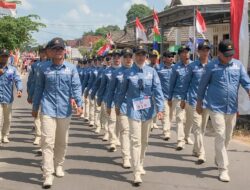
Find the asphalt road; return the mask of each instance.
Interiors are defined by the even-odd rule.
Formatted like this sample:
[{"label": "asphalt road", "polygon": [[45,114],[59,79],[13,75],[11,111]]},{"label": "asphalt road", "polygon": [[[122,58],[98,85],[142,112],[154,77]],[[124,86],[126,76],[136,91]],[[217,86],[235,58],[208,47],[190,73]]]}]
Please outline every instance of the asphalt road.
[{"label": "asphalt road", "polygon": [[[231,183],[223,183],[218,180],[218,172],[214,164],[214,143],[213,138],[209,132],[205,139],[205,145],[207,157],[207,162],[203,165],[195,165],[196,158],[191,156],[192,146],[188,145],[183,151],[179,152],[175,151],[176,141],[175,129],[173,126],[173,132],[172,139],[168,142],[163,141],[160,129],[154,130],[150,137],[150,145],[146,156],[145,167],[147,175],[143,177],[143,182],[142,186],[137,188],[132,186],[132,170],[126,170],[121,167],[121,156],[120,149],[114,153],[107,152],[107,144],[101,141],[101,135],[96,135],[80,118],[72,117],[68,151],[65,163],[65,169],[66,175],[63,179],[55,178],[52,189],[59,190],[124,190],[132,189],[155,190],[250,190],[250,147],[242,144],[236,141],[232,141],[229,150]],[[13,105],[13,116],[11,130],[10,143],[0,148],[0,190],[36,190],[41,189],[42,181],[42,176],[40,168],[41,161],[41,157],[36,156],[37,147],[32,144],[34,137],[30,131],[33,125],[33,119],[31,116],[31,106],[26,103],[26,95],[21,99],[16,99]]]}]

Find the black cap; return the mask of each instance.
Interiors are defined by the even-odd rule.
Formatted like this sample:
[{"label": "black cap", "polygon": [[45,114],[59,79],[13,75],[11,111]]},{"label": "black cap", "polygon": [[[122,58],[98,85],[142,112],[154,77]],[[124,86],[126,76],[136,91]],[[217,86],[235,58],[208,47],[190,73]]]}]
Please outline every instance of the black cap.
[{"label": "black cap", "polygon": [[210,44],[208,40],[204,40],[204,41],[198,44],[198,50],[207,49],[211,49],[211,48]]},{"label": "black cap", "polygon": [[85,60],[84,58],[82,62],[85,66],[86,65],[88,61],[87,61],[86,57]]},{"label": "black cap", "polygon": [[55,38],[50,41],[50,45],[49,45],[51,49],[57,48],[57,47],[65,49],[65,43],[63,39],[61,38]]},{"label": "black cap", "polygon": [[139,46],[135,49],[135,54],[141,54],[146,55],[147,53],[146,49],[142,46],[141,45]]},{"label": "black cap", "polygon": [[115,49],[113,52],[112,56],[117,56],[115,55],[121,56],[122,54],[121,50],[119,49]]},{"label": "black cap", "polygon": [[133,50],[129,48],[124,48],[122,52],[122,56],[127,56],[128,55],[132,57],[133,55]]},{"label": "black cap", "polygon": [[192,50],[188,47],[189,46],[183,45],[178,49],[178,54],[180,54],[186,50],[188,51]]},{"label": "black cap", "polygon": [[220,42],[219,46],[219,50],[225,57],[229,57],[234,55],[235,53],[234,46],[232,42],[233,41],[226,39],[228,40],[224,40]]},{"label": "black cap", "polygon": [[159,52],[156,50],[151,50],[149,53],[149,57],[158,57],[159,56]]},{"label": "black cap", "polygon": [[0,56],[6,55],[4,56],[9,56],[10,54],[9,50],[5,49],[1,49],[0,52]]},{"label": "black cap", "polygon": [[176,55],[176,53],[175,52],[171,52],[167,50],[167,51],[163,53],[163,57],[172,57]]},{"label": "black cap", "polygon": [[98,54],[97,59],[98,61],[102,61],[103,60],[103,56],[99,55]]}]

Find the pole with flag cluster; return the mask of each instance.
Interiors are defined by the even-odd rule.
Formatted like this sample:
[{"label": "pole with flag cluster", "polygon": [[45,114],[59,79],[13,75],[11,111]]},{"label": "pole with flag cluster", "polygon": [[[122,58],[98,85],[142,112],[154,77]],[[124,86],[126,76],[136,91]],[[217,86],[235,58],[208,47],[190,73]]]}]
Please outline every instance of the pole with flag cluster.
[{"label": "pole with flag cluster", "polygon": [[[231,14],[231,37],[234,45],[235,53],[234,58],[239,59],[243,64],[246,70],[247,70],[248,66],[249,50],[249,37],[248,16],[248,0],[231,0],[230,12]],[[242,115],[248,114],[250,113],[250,109],[249,98],[242,88],[240,88],[239,93],[239,114]]]},{"label": "pole with flag cluster", "polygon": [[154,35],[153,40],[153,49],[158,51],[159,53],[159,43],[161,40],[161,35],[159,29],[159,21],[158,14],[154,9],[153,11],[153,17],[154,21],[153,34]]},{"label": "pole with flag cluster", "polygon": [[114,41],[113,43],[111,32],[110,32],[106,35],[106,39],[107,43],[106,43],[98,50],[97,54],[101,56],[105,55],[111,48],[113,44],[114,46]]}]

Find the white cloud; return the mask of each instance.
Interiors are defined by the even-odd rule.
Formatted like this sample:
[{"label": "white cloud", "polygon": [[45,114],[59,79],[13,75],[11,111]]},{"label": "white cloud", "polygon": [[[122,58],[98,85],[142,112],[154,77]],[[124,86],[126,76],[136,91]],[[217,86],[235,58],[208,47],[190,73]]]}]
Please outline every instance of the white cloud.
[{"label": "white cloud", "polygon": [[32,7],[31,3],[27,0],[22,0],[22,4],[17,6],[20,6],[20,9],[27,10],[31,10],[32,8]]},{"label": "white cloud", "polygon": [[67,13],[66,14],[66,18],[67,18],[74,21],[74,20],[78,20],[80,17],[80,16],[77,10],[76,9],[72,9]]},{"label": "white cloud", "polygon": [[142,4],[148,6],[148,4],[146,0],[128,0],[130,1],[126,1],[123,5],[124,10],[126,10],[126,11],[130,9],[131,5],[136,4]]},{"label": "white cloud", "polygon": [[91,11],[88,5],[86,4],[81,4],[79,8],[84,14],[88,15],[92,12]]}]

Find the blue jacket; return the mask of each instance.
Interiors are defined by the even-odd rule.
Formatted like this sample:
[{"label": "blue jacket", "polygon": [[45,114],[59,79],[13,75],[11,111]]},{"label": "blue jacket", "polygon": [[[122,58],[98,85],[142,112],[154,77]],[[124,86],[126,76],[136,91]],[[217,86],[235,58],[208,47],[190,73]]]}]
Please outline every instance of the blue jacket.
[{"label": "blue jacket", "polygon": [[14,66],[8,65],[7,66],[3,68],[4,72],[1,76],[0,74],[0,103],[3,104],[10,104],[12,103],[14,99],[13,94],[14,84],[16,87],[17,91],[22,91],[23,87],[22,86],[22,82],[20,76],[17,71],[17,70]]},{"label": "blue jacket", "polygon": [[90,73],[93,68],[91,67],[87,67],[89,68],[85,68],[83,72],[82,84],[81,82],[82,86],[82,94],[83,94],[88,84],[90,77]]},{"label": "blue jacket", "polygon": [[121,67],[116,68],[111,66],[112,67],[107,68],[103,73],[101,82],[100,87],[97,94],[97,101],[99,102],[103,102],[107,103],[108,88],[110,84],[111,79],[113,72],[120,68]]},{"label": "blue jacket", "polygon": [[198,100],[203,100],[207,90],[207,106],[211,111],[219,113],[229,114],[233,114],[237,112],[238,108],[238,91],[240,83],[244,89],[249,93],[250,87],[250,80],[244,67],[240,61],[232,58],[231,62],[225,65],[220,62],[218,58],[208,64],[205,69],[205,72],[201,79],[200,84],[198,88]]},{"label": "blue jacket", "polygon": [[94,67],[90,72],[89,76],[90,75],[86,90],[85,89],[85,94],[88,95],[89,95],[89,91],[91,90],[92,92],[92,89],[97,79],[98,74],[98,70],[101,68],[98,67]]},{"label": "blue jacket", "polygon": [[184,81],[186,77],[187,73],[188,72],[187,67],[189,64],[185,65],[181,62],[179,62],[174,65],[172,69],[172,72],[170,80],[169,95],[169,100],[172,100],[173,98],[178,99],[180,100],[185,98],[186,94],[185,95],[184,85]]},{"label": "blue jacket", "polygon": [[[189,103],[188,104],[194,107],[196,106],[197,100],[197,95],[198,87],[200,83],[201,78],[205,71],[205,65],[202,65],[199,59],[198,61],[193,62],[187,66],[188,70],[186,77],[184,81],[184,85],[185,95],[186,95],[183,100],[185,100]],[[207,98],[204,98],[203,102],[203,106],[206,107],[207,102],[204,100]]]},{"label": "blue jacket", "polygon": [[[120,91],[117,96],[117,100],[116,107],[119,109],[124,101],[126,96],[127,100],[127,115],[130,119],[140,121],[146,121],[153,118],[156,114],[156,111],[161,113],[164,109],[164,98],[159,78],[156,70],[146,65],[143,66],[143,68],[139,68],[135,63],[132,68],[127,71],[124,77],[124,82]],[[137,99],[142,97],[145,98],[149,98],[150,104],[151,106],[148,108],[137,110],[135,109],[133,104]]]},{"label": "blue jacket", "polygon": [[92,100],[95,98],[96,94],[98,91],[100,87],[102,79],[103,74],[106,69],[107,68],[101,67],[98,71],[97,79],[96,80],[93,86],[92,91],[90,96]]},{"label": "blue jacket", "polygon": [[172,73],[172,69],[173,65],[172,65],[169,67],[168,67],[163,63],[161,63],[157,68],[156,66],[156,70],[159,76],[161,83],[163,93],[165,100],[168,100],[169,98],[169,94],[170,82],[170,78]]},{"label": "blue jacket", "polygon": [[43,114],[46,115],[57,118],[64,118],[69,117],[72,113],[71,99],[75,100],[78,107],[82,107],[81,85],[78,73],[76,67],[72,64],[65,62],[61,65],[54,65],[50,60],[42,65],[37,73],[37,78],[36,85],[33,102],[33,110],[38,111],[39,106],[41,103],[41,109]]},{"label": "blue jacket", "polygon": [[35,88],[36,80],[36,74],[39,69],[39,68],[43,62],[39,61],[36,62],[31,65],[31,70],[28,77],[27,85],[28,99],[33,99],[34,92]]},{"label": "blue jacket", "polygon": [[[107,108],[110,108],[114,106],[118,101],[119,95],[118,95],[121,90],[123,85],[124,77],[125,73],[131,68],[128,68],[124,66],[123,66],[117,70],[113,73],[111,81],[108,89],[107,102]],[[127,111],[126,96],[121,106],[121,113],[125,115],[127,114]]]}]

